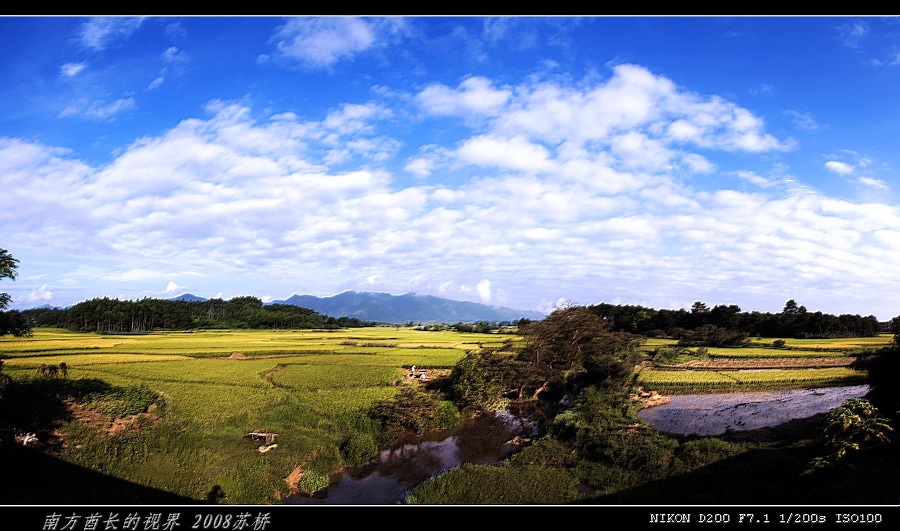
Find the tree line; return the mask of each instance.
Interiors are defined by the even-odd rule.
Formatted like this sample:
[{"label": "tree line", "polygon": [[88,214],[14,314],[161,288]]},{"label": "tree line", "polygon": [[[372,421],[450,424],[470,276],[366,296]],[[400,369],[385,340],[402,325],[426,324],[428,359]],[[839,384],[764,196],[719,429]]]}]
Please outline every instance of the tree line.
[{"label": "tree line", "polygon": [[758,312],[742,312],[738,305],[717,305],[710,308],[703,302],[696,301],[690,310],[653,309],[637,305],[616,305],[603,303],[587,306],[590,311],[607,321],[613,330],[649,336],[667,336],[680,338],[690,331],[703,330],[707,331],[726,330],[751,336],[769,337],[806,338],[862,337],[877,336],[882,326],[874,315],[865,316],[846,314],[836,315],[828,314],[818,311],[812,313],[792,299],[787,301],[781,313]]},{"label": "tree line", "polygon": [[141,333],[156,330],[181,330],[215,328],[274,329],[321,328],[333,328],[374,326],[374,323],[350,317],[334,317],[322,315],[311,309],[285,304],[264,305],[261,299],[250,296],[242,296],[226,300],[214,298],[204,301],[195,301],[148,298],[137,300],[122,300],[105,297],[86,300],[68,308],[40,308],[21,311],[31,327],[57,327],[82,332],[115,333]]}]

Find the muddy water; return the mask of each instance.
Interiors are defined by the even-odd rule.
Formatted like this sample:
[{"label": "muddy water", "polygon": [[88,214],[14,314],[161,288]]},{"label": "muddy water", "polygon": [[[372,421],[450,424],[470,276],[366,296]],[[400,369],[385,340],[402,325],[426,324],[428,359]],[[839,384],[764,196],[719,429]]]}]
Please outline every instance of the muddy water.
[{"label": "muddy water", "polygon": [[500,461],[515,449],[515,445],[506,443],[516,435],[527,435],[532,426],[521,423],[517,417],[505,415],[487,415],[470,420],[455,430],[437,435],[429,440],[422,440],[382,452],[374,464],[364,469],[345,472],[338,482],[332,484],[323,496],[291,496],[284,501],[288,504],[334,504],[355,505],[396,504],[402,501],[407,490],[430,477],[464,463],[481,464],[491,464]]},{"label": "muddy water", "polygon": [[868,385],[833,387],[800,390],[694,395],[671,395],[669,403],[639,411],[639,416],[643,421],[663,431],[680,434],[719,435],[728,430],[740,431],[772,426],[826,412],[841,405],[844,400],[863,396],[871,390]]}]

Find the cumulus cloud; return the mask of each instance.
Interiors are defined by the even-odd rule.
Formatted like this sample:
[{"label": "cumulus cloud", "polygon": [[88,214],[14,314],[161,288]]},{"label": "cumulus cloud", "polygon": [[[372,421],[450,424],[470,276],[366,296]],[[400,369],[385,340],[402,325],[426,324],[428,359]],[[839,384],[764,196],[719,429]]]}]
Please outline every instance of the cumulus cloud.
[{"label": "cumulus cloud", "polygon": [[825,168],[835,173],[842,175],[848,175],[853,173],[854,169],[852,165],[843,162],[831,160],[825,163]]},{"label": "cumulus cloud", "polygon": [[376,30],[372,23],[366,19],[351,17],[298,17],[290,20],[276,31],[274,37],[277,54],[282,57],[298,61],[312,67],[327,67],[343,59],[349,58],[372,47],[377,41]]},{"label": "cumulus cloud", "polygon": [[465,163],[528,171],[543,170],[548,163],[549,151],[541,145],[532,143],[522,137],[502,138],[491,136],[479,136],[466,140],[456,153],[457,157]]},{"label": "cumulus cloud", "polygon": [[162,292],[165,295],[169,296],[174,295],[182,292],[186,289],[186,285],[180,285],[170,280],[167,284],[165,288]]},{"label": "cumulus cloud", "polygon": [[46,302],[53,299],[53,293],[47,284],[43,284],[39,287],[34,289],[26,295],[24,301],[29,303]]},{"label": "cumulus cloud", "polygon": [[512,95],[509,89],[495,89],[490,81],[483,77],[474,76],[465,79],[455,90],[442,84],[432,84],[416,95],[417,102],[425,112],[437,115],[451,115],[463,112],[471,112],[488,115],[497,115]]},{"label": "cumulus cloud", "polygon": [[424,158],[416,158],[409,161],[404,167],[405,170],[419,178],[425,178],[429,176],[434,168],[434,161]]},{"label": "cumulus cloud", "polygon": [[96,51],[102,50],[121,40],[127,39],[140,27],[144,20],[142,17],[93,17],[83,23],[79,32],[80,41],[83,47]]},{"label": "cumulus cloud", "polygon": [[480,298],[482,303],[486,304],[490,304],[492,298],[491,283],[489,279],[483,279],[478,282],[476,286],[476,290]]}]

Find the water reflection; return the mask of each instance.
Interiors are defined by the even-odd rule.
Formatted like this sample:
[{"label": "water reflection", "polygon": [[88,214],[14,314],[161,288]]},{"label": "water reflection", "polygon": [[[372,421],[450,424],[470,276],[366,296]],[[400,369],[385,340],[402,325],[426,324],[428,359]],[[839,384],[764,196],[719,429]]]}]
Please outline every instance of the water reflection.
[{"label": "water reflection", "polygon": [[531,435],[530,431],[522,432],[520,428],[533,429],[530,425],[519,423],[516,417],[508,415],[484,415],[466,422],[456,430],[439,434],[431,439],[402,445],[397,448],[383,451],[375,463],[365,468],[345,472],[339,482],[330,486],[324,496],[292,496],[284,501],[289,504],[335,504],[356,505],[393,504],[401,502],[407,490],[431,476],[464,463],[481,464],[496,463],[508,455],[515,447],[506,443],[515,435]]},{"label": "water reflection", "polygon": [[742,431],[779,425],[792,420],[809,417],[838,407],[844,400],[865,396],[870,390],[868,385],[834,387],[781,391],[671,396],[669,403],[640,411],[638,415],[644,422],[664,431],[686,435],[695,434],[706,436],[723,434],[728,430]]}]

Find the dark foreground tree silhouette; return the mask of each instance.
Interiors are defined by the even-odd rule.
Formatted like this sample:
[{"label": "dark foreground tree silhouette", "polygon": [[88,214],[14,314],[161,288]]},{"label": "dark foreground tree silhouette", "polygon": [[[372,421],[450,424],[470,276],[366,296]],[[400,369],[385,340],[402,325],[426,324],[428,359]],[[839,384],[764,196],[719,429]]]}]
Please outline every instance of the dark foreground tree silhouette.
[{"label": "dark foreground tree silhouette", "polygon": [[[11,334],[18,337],[26,337],[32,335],[32,331],[25,318],[17,311],[4,311],[12,300],[10,296],[6,293],[0,293],[0,336]],[[6,249],[0,248],[0,279],[7,278],[15,280],[16,276],[16,271],[19,261],[9,254]]]}]

